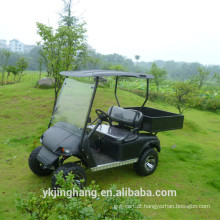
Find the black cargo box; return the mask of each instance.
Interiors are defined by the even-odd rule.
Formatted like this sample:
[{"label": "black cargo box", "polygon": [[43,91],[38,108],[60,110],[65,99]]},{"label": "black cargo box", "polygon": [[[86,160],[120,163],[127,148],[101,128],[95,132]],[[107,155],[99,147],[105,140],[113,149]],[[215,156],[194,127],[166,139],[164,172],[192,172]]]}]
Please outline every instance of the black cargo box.
[{"label": "black cargo box", "polygon": [[142,130],[149,132],[156,132],[172,130],[177,129],[181,129],[183,126],[184,116],[182,115],[169,112],[152,108],[146,107],[128,107],[125,109],[134,109],[142,112],[144,116],[141,129]]}]

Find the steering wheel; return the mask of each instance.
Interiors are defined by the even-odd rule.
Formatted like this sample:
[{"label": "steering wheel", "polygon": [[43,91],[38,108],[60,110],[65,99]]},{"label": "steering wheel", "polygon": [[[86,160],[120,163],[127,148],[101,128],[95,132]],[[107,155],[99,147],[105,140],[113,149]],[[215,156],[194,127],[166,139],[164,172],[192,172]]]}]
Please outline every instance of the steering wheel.
[{"label": "steering wheel", "polygon": [[106,121],[110,123],[112,122],[112,120],[108,114],[103,111],[99,109],[96,109],[95,111],[98,116],[98,118],[102,121]]}]

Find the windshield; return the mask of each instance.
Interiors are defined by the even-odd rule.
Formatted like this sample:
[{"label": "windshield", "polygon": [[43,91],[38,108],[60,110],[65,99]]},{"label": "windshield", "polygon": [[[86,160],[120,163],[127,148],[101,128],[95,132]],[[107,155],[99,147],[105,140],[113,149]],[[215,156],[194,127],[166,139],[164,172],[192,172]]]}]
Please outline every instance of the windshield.
[{"label": "windshield", "polygon": [[73,79],[67,78],[65,80],[59,97],[52,117],[52,124],[55,124],[59,122],[65,122],[61,124],[65,124],[67,123],[73,125],[81,130],[83,130],[80,128],[84,128],[85,123],[87,114],[89,109],[90,102],[93,92],[95,81],[94,83],[82,82]]}]

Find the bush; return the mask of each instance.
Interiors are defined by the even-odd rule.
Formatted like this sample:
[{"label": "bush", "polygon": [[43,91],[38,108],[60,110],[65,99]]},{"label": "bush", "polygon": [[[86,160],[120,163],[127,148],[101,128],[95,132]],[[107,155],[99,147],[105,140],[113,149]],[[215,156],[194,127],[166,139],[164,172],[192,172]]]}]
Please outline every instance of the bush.
[{"label": "bush", "polygon": [[[201,95],[199,92],[196,85],[188,82],[176,82],[165,86],[171,88],[169,89],[166,88],[165,92],[157,91],[153,91],[152,88],[149,92],[149,100],[153,102],[156,101],[165,102],[163,103],[168,103],[177,107],[181,112],[191,107],[204,110],[217,111],[220,109],[220,101],[219,97],[212,96],[208,95],[203,90]],[[129,80],[123,78],[120,82],[119,88],[123,90],[131,92],[138,95],[139,96],[145,98],[146,96],[146,87],[145,83],[140,83],[137,81],[127,81]],[[112,86],[114,86],[114,81],[111,81]]]},{"label": "bush", "polygon": [[149,92],[149,100],[152,101],[159,101],[166,102],[169,94],[164,93],[160,92]]},{"label": "bush", "polygon": [[141,97],[144,97],[145,99],[146,95],[146,91],[139,89],[135,89],[131,91],[132,93],[136,94]]},{"label": "bush", "polygon": [[207,110],[216,111],[220,109],[220,99],[214,98],[211,98],[207,99],[207,100],[204,104],[204,109]]},{"label": "bush", "polygon": [[[56,197],[46,196],[44,199],[43,195],[38,195],[34,193],[29,193],[26,199],[24,199],[19,195],[16,201],[17,203],[17,209],[23,213],[27,213],[31,219],[45,220],[49,218],[53,213],[53,218],[66,219],[89,219],[93,220],[104,219],[144,219],[137,208],[140,201],[134,197],[121,197],[117,196],[117,188],[114,184],[107,190],[111,190],[113,196],[100,197],[100,196],[95,197],[90,195],[74,197],[70,197],[62,196]],[[67,190],[75,190],[80,193],[80,188],[76,185],[73,184],[74,175],[69,173],[65,180],[61,171],[57,176],[57,183],[60,187],[59,191],[63,190],[67,193]],[[95,190],[99,196],[100,195],[100,187],[93,181],[89,186],[84,188],[84,192]]]}]

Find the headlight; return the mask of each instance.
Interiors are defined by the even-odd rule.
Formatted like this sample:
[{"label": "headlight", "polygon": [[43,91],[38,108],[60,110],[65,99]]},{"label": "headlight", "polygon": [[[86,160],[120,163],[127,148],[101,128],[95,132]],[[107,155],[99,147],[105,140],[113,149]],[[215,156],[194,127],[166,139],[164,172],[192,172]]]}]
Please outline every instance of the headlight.
[{"label": "headlight", "polygon": [[59,153],[63,154],[67,153],[67,154],[71,151],[69,149],[65,149],[62,147],[58,147],[56,151],[56,153]]}]

